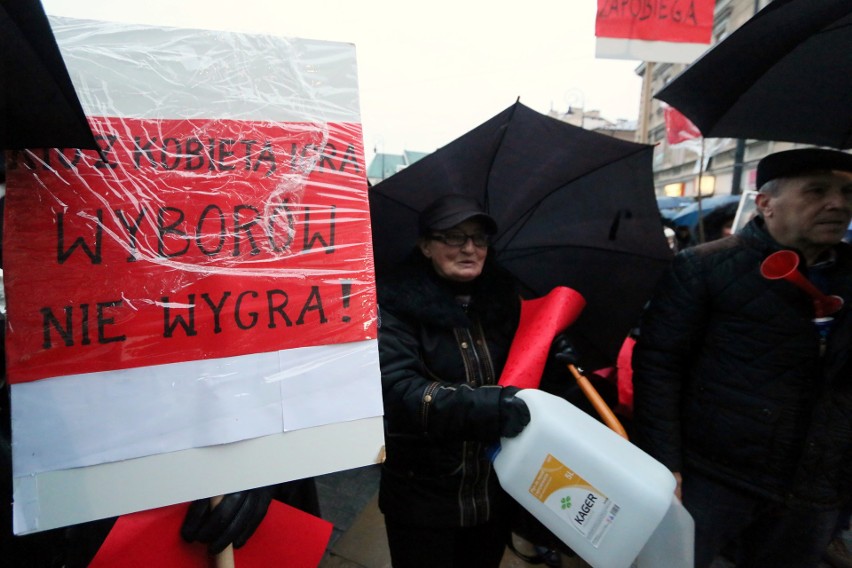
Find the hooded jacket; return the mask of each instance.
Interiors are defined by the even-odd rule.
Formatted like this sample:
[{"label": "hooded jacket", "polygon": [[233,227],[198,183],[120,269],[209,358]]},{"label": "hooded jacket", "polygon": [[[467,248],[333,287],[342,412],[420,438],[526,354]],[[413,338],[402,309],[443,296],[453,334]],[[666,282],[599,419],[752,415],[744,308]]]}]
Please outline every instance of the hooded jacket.
[{"label": "hooded jacket", "polygon": [[518,321],[520,304],[513,277],[488,259],[481,275],[470,284],[459,284],[442,279],[423,256],[416,250],[398,273],[378,282],[378,301],[380,313],[379,346],[386,425],[386,459],[382,468],[379,498],[380,509],[388,518],[401,518],[410,523],[437,527],[474,526],[493,519],[513,505],[500,487],[485,449],[499,440],[499,399],[502,388],[497,385]]},{"label": "hooded jacket", "polygon": [[765,257],[782,248],[766,231],[759,217],[734,236],[688,249],[677,255],[668,274],[662,279],[643,317],[640,334],[634,353],[634,425],[637,444],[675,472],[691,468],[749,492],[803,508],[833,508],[849,496],[852,452],[852,368],[849,354],[852,343],[852,252],[844,242],[833,248],[833,261],[818,274],[825,293],[841,296],[846,301],[826,336],[815,324],[812,298],[790,281],[765,279],[758,270]]}]

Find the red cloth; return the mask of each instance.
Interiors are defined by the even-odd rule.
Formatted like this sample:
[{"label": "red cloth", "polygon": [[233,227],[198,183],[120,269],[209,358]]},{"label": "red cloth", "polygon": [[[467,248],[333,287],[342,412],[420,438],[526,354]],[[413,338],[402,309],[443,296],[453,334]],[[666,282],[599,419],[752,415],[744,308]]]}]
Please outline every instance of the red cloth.
[{"label": "red cloth", "polygon": [[674,107],[666,106],[664,109],[664,118],[668,143],[672,145],[702,137],[699,129],[687,118]]},{"label": "red cloth", "polygon": [[628,336],[623,343],[617,358],[617,385],[619,408],[619,412],[628,418],[632,418],[633,412],[633,394],[632,371],[632,354],[636,341],[632,338]]},{"label": "red cloth", "polygon": [[546,295],[537,299],[522,301],[520,322],[512,343],[508,357],[499,381],[501,386],[515,386],[521,388],[538,388],[554,337],[575,321],[586,304],[585,299],[575,290],[565,287],[556,287]]},{"label": "red cloth", "polygon": [[[196,543],[190,544],[183,541],[179,533],[188,505],[184,503],[120,516],[89,568],[148,568],[154,566],[158,568],[210,568],[210,557],[206,552],[206,546]],[[316,568],[323,556],[332,531],[332,524],[278,501],[273,501],[263,521],[246,545],[234,551],[234,561],[236,568],[283,566],[290,568]]]}]

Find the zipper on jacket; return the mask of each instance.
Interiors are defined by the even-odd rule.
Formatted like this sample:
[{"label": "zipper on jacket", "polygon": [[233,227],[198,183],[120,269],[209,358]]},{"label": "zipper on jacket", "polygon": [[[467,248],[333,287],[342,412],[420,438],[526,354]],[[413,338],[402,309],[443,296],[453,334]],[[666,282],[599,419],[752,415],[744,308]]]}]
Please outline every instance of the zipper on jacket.
[{"label": "zipper on jacket", "polygon": [[[476,337],[473,344],[481,347],[481,359],[480,361],[483,380],[483,384],[497,384],[497,379],[495,375],[493,362],[487,344],[485,333],[480,321],[476,319],[475,324]],[[480,353],[480,349],[476,349],[477,353]]]},{"label": "zipper on jacket", "polygon": [[434,394],[440,387],[440,383],[436,382],[431,382],[425,389],[421,401],[421,426],[424,434],[428,433],[428,420],[429,408],[433,402]]},{"label": "zipper on jacket", "polygon": [[485,335],[480,323],[476,321],[473,330],[466,328],[455,328],[454,331],[465,368],[466,382],[473,386],[492,385],[496,383],[494,368],[487,345]]}]

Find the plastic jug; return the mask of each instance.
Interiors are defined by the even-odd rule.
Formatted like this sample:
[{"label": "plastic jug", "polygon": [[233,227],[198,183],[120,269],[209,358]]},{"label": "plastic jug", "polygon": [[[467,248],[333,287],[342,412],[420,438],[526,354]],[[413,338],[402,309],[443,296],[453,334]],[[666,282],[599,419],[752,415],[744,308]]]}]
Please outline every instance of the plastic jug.
[{"label": "plastic jug", "polygon": [[671,504],[666,514],[639,554],[634,564],[634,568],[694,568],[694,520],[678,499],[673,494]]},{"label": "plastic jug", "polygon": [[523,389],[518,394],[530,408],[531,421],[521,434],[514,438],[502,438],[494,459],[494,467],[501,485],[509,494],[581,557],[595,568],[628,568],[642,549],[669,509],[676,481],[668,469],[632,444],[563,399],[536,389]]}]

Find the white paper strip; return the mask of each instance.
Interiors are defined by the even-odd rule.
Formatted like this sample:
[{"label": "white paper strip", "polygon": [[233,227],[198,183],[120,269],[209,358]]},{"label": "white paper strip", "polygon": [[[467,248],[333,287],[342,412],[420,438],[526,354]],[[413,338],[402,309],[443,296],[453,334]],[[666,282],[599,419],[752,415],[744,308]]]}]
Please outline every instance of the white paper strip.
[{"label": "white paper strip", "polygon": [[596,41],[596,57],[601,58],[634,60],[641,61],[678,63],[692,63],[712,46],[707,44],[655,41],[628,39],[602,38],[598,37]]},{"label": "white paper strip", "polygon": [[15,435],[13,449],[14,477],[55,470],[80,467],[203,446],[226,443],[298,429],[382,415],[380,383],[376,340],[235,357],[62,377],[12,385],[13,429]]}]

